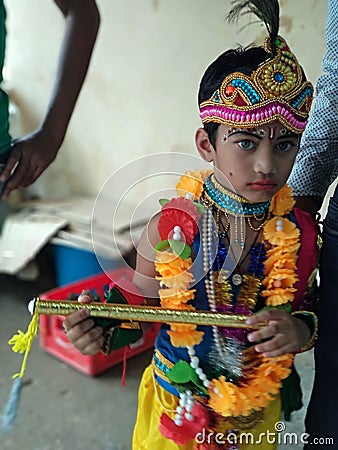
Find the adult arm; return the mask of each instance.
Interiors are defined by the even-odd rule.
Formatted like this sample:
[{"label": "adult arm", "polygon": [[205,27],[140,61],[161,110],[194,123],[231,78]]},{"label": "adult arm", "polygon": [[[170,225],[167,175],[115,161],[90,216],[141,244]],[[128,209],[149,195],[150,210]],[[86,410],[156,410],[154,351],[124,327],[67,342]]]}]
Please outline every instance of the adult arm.
[{"label": "adult arm", "polygon": [[[55,158],[66,134],[67,128],[86,75],[99,28],[100,18],[95,0],[53,0],[65,18],[65,32],[59,56],[56,76],[51,96],[46,113],[39,127],[34,132],[15,141],[11,155],[0,179],[1,182],[9,179],[3,194],[3,198],[7,197],[11,191],[19,187],[25,187],[34,182]],[[15,170],[10,178],[11,172],[17,163]]]},{"label": "adult arm", "polygon": [[314,106],[310,116],[309,121],[302,138],[299,152],[292,172],[289,181],[298,200],[297,206],[313,212],[319,209],[330,184],[338,177],[338,4],[336,0],[329,0],[326,30],[326,37],[327,49],[323,61],[323,74],[317,80]]}]

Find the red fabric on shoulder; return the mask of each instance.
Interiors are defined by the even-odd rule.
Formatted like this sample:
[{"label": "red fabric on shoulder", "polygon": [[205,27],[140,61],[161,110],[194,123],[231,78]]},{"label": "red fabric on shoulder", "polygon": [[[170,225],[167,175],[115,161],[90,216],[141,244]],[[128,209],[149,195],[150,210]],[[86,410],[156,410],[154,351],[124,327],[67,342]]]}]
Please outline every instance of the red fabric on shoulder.
[{"label": "red fabric on shoulder", "polygon": [[292,310],[298,310],[303,301],[303,297],[306,291],[308,280],[317,263],[317,236],[319,232],[319,228],[310,213],[294,207],[293,213],[294,212],[297,223],[301,233],[301,246],[297,262],[297,273],[299,280],[295,286],[297,290],[295,294],[295,298],[292,304]]}]

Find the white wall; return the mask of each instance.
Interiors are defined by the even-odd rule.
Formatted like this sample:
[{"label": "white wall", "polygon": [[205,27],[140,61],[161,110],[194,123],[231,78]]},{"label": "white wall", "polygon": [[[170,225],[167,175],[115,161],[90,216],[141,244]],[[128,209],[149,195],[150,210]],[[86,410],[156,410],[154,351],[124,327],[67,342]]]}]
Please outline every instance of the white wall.
[{"label": "white wall", "polygon": [[[256,24],[239,33],[241,26],[227,24],[225,18],[231,0],[97,0],[101,14],[102,22],[89,74],[74,113],[67,136],[57,159],[39,180],[39,185],[47,196],[57,197],[68,193],[96,194],[106,179],[123,164],[144,155],[160,152],[187,152],[195,155],[193,138],[195,129],[200,125],[196,97],[199,80],[207,65],[224,50],[237,44],[261,43],[265,34],[263,28]],[[47,104],[55,71],[56,62],[63,31],[63,20],[52,0],[7,0],[8,22],[8,37],[7,60],[9,84],[13,98],[19,106],[24,132],[29,132],[38,124]],[[289,44],[301,62],[310,80],[314,82],[321,71],[321,60],[325,49],[324,34],[327,0],[281,0],[282,13],[280,34],[285,35]]]}]

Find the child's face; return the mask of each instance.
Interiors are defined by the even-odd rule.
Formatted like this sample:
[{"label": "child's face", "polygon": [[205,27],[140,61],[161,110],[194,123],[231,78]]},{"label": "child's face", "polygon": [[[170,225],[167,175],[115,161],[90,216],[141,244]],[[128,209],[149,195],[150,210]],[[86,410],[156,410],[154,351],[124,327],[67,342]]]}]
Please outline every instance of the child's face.
[{"label": "child's face", "polygon": [[252,201],[259,202],[269,200],[286,182],[291,171],[299,147],[299,135],[291,133],[277,121],[271,124],[248,129],[220,125],[217,130],[216,149],[211,145],[205,130],[199,129],[196,134],[196,141],[197,147],[203,159],[214,164],[216,178],[222,185]]}]

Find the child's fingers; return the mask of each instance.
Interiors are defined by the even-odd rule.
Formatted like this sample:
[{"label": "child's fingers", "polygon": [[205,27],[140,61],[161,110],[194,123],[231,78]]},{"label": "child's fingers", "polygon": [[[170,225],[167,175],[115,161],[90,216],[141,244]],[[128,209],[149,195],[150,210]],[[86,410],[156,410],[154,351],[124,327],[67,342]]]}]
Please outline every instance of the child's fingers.
[{"label": "child's fingers", "polygon": [[281,310],[276,310],[268,309],[261,312],[259,312],[249,317],[246,321],[247,324],[251,326],[251,325],[255,326],[267,322],[271,320],[280,320],[286,317],[286,315],[290,315],[285,311]]},{"label": "child's fingers", "polygon": [[270,321],[267,325],[263,327],[258,330],[251,333],[247,337],[250,342],[256,342],[262,340],[271,338],[277,335],[281,330],[281,322],[279,321]]},{"label": "child's fingers", "polygon": [[262,353],[264,357],[274,357],[294,352],[295,350],[293,343],[288,341],[284,336],[280,335],[266,342],[259,344],[255,345],[255,350],[260,353]]},{"label": "child's fingers", "polygon": [[75,326],[89,318],[90,312],[88,309],[82,309],[70,314],[65,318],[64,323],[65,330],[68,331]]},{"label": "child's fingers", "polygon": [[268,358],[272,358],[283,355],[293,353],[294,351],[294,350],[291,345],[285,345],[285,346],[272,350],[264,352],[261,352],[264,357]]},{"label": "child's fingers", "polygon": [[78,299],[79,302],[84,303],[88,303],[92,302],[94,298],[90,291],[91,290],[83,290],[79,296]]},{"label": "child's fingers", "polygon": [[288,343],[288,342],[284,335],[280,334],[279,334],[264,342],[259,343],[255,345],[255,350],[260,353],[273,351],[281,348],[289,344]]},{"label": "child's fingers", "polygon": [[74,347],[78,349],[81,353],[87,355],[91,355],[95,354],[99,352],[104,342],[103,331],[101,327],[95,327],[88,331],[87,333],[83,334],[75,339],[71,338],[71,334],[72,330],[68,333],[70,341]]}]

